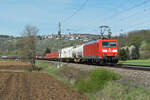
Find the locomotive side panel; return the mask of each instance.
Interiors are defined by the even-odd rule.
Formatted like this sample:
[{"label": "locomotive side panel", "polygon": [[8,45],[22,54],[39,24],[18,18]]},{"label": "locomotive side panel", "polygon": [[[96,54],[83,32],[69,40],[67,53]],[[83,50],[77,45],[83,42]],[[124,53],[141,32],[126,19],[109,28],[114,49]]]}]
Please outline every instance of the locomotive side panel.
[{"label": "locomotive side panel", "polygon": [[85,44],[84,47],[84,58],[87,59],[98,59],[100,54],[99,51],[99,45],[96,41],[94,42],[89,44]]}]

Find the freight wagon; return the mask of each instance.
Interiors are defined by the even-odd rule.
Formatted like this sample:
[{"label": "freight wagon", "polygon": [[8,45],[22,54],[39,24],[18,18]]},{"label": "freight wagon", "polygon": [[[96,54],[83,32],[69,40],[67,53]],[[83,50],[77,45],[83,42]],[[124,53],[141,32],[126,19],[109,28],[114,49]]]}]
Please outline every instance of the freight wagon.
[{"label": "freight wagon", "polygon": [[64,49],[59,50],[59,58],[62,60],[60,61],[65,61],[69,62],[73,61],[73,57],[72,53],[73,49],[73,45],[72,47],[62,48]]},{"label": "freight wagon", "polygon": [[55,61],[59,59],[59,53],[57,52],[53,52],[51,53],[47,53],[44,57],[44,59],[48,60],[52,60]]}]

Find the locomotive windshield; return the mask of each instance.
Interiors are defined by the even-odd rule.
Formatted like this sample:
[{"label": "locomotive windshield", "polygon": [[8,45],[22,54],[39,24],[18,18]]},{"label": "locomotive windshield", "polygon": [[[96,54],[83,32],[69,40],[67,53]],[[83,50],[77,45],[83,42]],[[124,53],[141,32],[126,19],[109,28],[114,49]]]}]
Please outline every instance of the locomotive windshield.
[{"label": "locomotive windshield", "polygon": [[102,46],[105,47],[116,47],[116,42],[102,42]]}]

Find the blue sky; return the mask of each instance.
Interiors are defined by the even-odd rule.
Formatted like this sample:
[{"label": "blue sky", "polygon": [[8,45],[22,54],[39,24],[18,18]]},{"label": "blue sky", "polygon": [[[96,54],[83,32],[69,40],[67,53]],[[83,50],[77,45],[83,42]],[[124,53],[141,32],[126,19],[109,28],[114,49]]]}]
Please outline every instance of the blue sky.
[{"label": "blue sky", "polygon": [[[125,32],[126,32],[134,30],[145,29],[150,29],[150,2],[147,0],[89,0],[82,10],[81,10],[74,16],[70,18],[69,17],[81,7],[85,0],[0,0],[0,34],[6,34],[19,36],[22,31],[26,25],[33,25],[39,28],[40,30],[40,34],[46,34],[57,33],[58,27],[58,22],[61,21],[62,23],[62,29],[63,34],[68,33],[67,29],[70,29],[70,32],[86,33],[99,34],[99,28],[97,28],[101,25],[109,25],[112,29],[113,35],[118,35],[122,29],[124,33]],[[142,2],[146,1],[146,3]]]}]

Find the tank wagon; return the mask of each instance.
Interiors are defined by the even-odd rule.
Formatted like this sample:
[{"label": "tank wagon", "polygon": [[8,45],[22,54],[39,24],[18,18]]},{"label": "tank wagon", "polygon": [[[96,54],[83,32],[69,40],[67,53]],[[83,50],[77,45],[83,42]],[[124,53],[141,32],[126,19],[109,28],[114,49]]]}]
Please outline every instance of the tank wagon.
[{"label": "tank wagon", "polygon": [[83,63],[98,64],[116,64],[118,61],[118,45],[117,40],[110,40],[98,39],[100,40],[96,40],[88,42],[82,45],[80,45],[64,48],[60,50],[57,52],[52,53],[48,54],[45,55],[45,58],[51,60],[56,60],[61,59],[62,61],[73,62]]},{"label": "tank wagon", "polygon": [[72,54],[73,56],[74,62],[82,62],[84,57],[83,54],[84,50],[83,49],[84,45],[78,45],[74,47],[73,50]]},{"label": "tank wagon", "polygon": [[58,51],[59,53],[59,57],[62,61],[66,61],[69,62],[73,61],[73,57],[72,53],[73,49],[73,46],[71,47],[64,48]]}]

